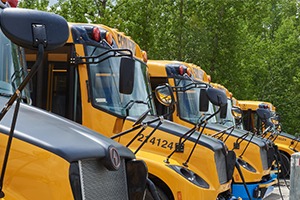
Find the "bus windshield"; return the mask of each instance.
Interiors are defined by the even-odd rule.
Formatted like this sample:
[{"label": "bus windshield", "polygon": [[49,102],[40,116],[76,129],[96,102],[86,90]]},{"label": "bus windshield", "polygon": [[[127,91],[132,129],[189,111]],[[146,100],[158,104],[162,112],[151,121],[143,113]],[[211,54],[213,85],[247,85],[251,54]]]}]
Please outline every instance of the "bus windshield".
[{"label": "bus windshield", "polygon": [[[142,114],[149,108],[151,108],[150,114],[156,115],[150,87],[147,72],[147,66],[143,63],[135,59],[135,65],[134,86],[132,94],[121,94],[119,91],[119,70],[121,57],[112,57],[99,63],[89,65],[89,73],[90,85],[91,97],[94,106],[105,109],[117,114],[125,116],[138,116]],[[87,46],[87,55],[92,56],[99,55],[108,50],[103,48],[92,46]],[[103,58],[113,54],[113,52],[102,57],[95,59],[95,61],[103,59]]]},{"label": "bus windshield", "polygon": [[[200,112],[199,109],[200,88],[193,88],[187,90],[183,89],[177,90],[177,96],[179,107],[179,117],[182,119],[193,123],[196,124],[203,120],[207,118],[212,114],[214,113],[214,108],[210,102],[209,106],[209,110],[206,112]],[[191,80],[175,78],[175,82],[176,86],[184,87],[192,83],[192,81]],[[217,118],[213,117],[207,122],[212,123],[216,123],[216,119]]]},{"label": "bus windshield", "polygon": [[[27,73],[27,69],[24,49],[18,46],[13,43],[4,35],[2,31],[0,31],[0,50],[1,54],[0,65],[1,66],[0,71],[0,95],[9,97],[13,94],[20,85],[25,77]],[[26,100],[26,102],[30,102],[30,96],[28,88],[25,87],[22,92],[23,100]]]}]

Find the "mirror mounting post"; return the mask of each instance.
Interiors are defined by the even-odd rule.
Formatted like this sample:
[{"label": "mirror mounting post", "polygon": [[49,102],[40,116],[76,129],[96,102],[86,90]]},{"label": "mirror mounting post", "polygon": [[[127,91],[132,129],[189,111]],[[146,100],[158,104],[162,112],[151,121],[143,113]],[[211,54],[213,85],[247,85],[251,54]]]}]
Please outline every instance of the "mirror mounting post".
[{"label": "mirror mounting post", "polygon": [[1,175],[0,180],[0,198],[3,198],[5,195],[3,191],[3,185],[4,177],[8,160],[10,150],[13,137],[15,127],[17,119],[19,109],[21,98],[21,93],[19,93],[18,96],[18,98],[14,113],[13,118],[11,125],[11,129],[10,130],[8,139],[6,148],[5,155],[2,167]]}]

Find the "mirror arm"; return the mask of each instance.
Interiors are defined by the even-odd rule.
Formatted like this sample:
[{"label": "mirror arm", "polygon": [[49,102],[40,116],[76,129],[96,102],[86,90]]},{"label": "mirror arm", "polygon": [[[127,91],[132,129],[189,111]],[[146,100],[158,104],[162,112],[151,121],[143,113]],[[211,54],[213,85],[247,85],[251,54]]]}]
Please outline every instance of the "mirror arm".
[{"label": "mirror arm", "polygon": [[[249,134],[253,132],[249,131],[248,132],[241,136],[237,138],[235,144],[234,142],[234,146],[232,150],[237,149],[238,149],[240,144],[244,141]],[[253,135],[255,135],[254,132]],[[239,141],[240,140],[242,141]]]},{"label": "mirror arm", "polygon": [[235,125],[233,125],[231,130],[229,134],[227,136],[223,142],[225,143],[229,137],[232,133],[235,127]]},{"label": "mirror arm", "polygon": [[156,126],[148,136],[146,136],[146,138],[142,143],[136,150],[134,153],[135,154],[137,154],[140,149],[144,146],[144,144],[148,142],[148,140],[153,134],[157,129],[163,122],[163,120],[164,120],[162,116],[159,118],[159,122]]},{"label": "mirror arm", "polygon": [[[199,128],[199,124],[196,124],[195,126],[183,135],[180,137],[179,141],[178,146],[180,146],[185,143],[186,140]],[[164,160],[165,163],[169,163],[169,160],[173,154],[177,151],[176,147],[173,152],[169,155],[167,156],[166,160]],[[182,140],[185,136],[189,135],[190,136],[186,137],[182,142]]]},{"label": "mirror arm", "polygon": [[252,135],[246,146],[243,151],[240,155],[239,157],[242,158],[243,155],[248,147],[254,136],[254,134],[252,134]]},{"label": "mirror arm", "polygon": [[111,137],[110,138],[110,139],[114,139],[120,137],[129,133],[138,129],[143,126],[144,127],[146,127],[151,124],[155,122],[160,120],[160,117],[156,118],[150,121],[144,123],[132,128],[117,134]]},{"label": "mirror arm", "polygon": [[122,136],[127,134],[140,128],[142,125],[139,125],[130,129],[117,134],[111,137],[110,138],[110,139],[114,139]]},{"label": "mirror arm", "polygon": [[5,152],[5,156],[3,162],[1,174],[0,181],[0,198],[3,198],[5,195],[3,191],[3,185],[4,177],[8,160],[9,155],[12,141],[15,128],[16,123],[19,110],[20,103],[21,99],[21,93],[18,94],[18,99],[16,104],[12,121],[8,139],[6,148]]},{"label": "mirror arm", "polygon": [[234,126],[235,125],[232,126],[227,128],[216,133],[210,136],[213,137],[214,137],[222,133],[224,133],[219,137],[218,138],[218,139],[224,135],[225,133],[226,132]]},{"label": "mirror arm", "polygon": [[43,43],[40,43],[38,46],[38,50],[37,59],[33,66],[31,70],[27,75],[23,81],[15,92],[6,104],[0,113],[0,122],[10,108],[13,103],[17,98],[19,93],[23,92],[22,91],[34,75],[41,65],[43,60],[44,52],[44,47]]},{"label": "mirror arm", "polygon": [[163,116],[165,119],[170,116],[173,115],[174,111],[175,113],[175,105],[173,105],[171,109],[171,112],[164,114]]},{"label": "mirror arm", "polygon": [[144,127],[138,132],[139,133],[135,135],[132,139],[126,146],[127,147],[129,147],[136,138],[146,129],[146,126],[142,126]]},{"label": "mirror arm", "polygon": [[[112,57],[121,57],[128,56],[132,58],[133,60],[133,54],[131,50],[129,49],[111,49],[99,55],[95,56],[86,56],[80,57],[82,56],[76,56],[75,59],[75,64],[94,64],[102,62],[107,59],[108,59]],[[112,52],[114,53],[114,55],[110,55],[98,61],[95,61],[95,59],[99,58],[109,53]],[[124,52],[129,52],[129,54],[116,54],[117,52],[121,52],[119,51]],[[87,60],[85,61],[81,60],[83,59]],[[91,59],[93,61],[88,61]]]},{"label": "mirror arm", "polygon": [[201,131],[195,143],[194,144],[193,148],[190,153],[185,163],[182,164],[186,167],[188,167],[188,163],[195,149],[195,148],[199,141],[204,129],[205,129],[205,128],[207,124],[206,122],[204,125],[205,126],[203,126]]}]

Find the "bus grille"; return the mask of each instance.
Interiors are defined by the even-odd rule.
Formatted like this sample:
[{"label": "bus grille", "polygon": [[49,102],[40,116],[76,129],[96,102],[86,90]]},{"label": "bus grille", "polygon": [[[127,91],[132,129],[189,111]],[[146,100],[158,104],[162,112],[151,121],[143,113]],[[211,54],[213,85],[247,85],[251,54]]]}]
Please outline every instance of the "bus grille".
[{"label": "bus grille", "polygon": [[101,162],[99,159],[87,159],[85,160],[80,160],[79,162],[80,174],[82,189],[83,200],[94,200],[98,199],[105,200],[128,200],[127,182],[126,175],[125,162],[123,158],[120,167],[118,171],[111,171],[107,170],[105,166]]},{"label": "bus grille", "polygon": [[267,170],[268,168],[268,164],[267,149],[266,151],[265,147],[261,147],[260,150],[261,159],[263,168],[263,170]]},{"label": "bus grille", "polygon": [[219,182],[220,184],[224,184],[228,182],[227,174],[226,163],[226,158],[224,154],[223,154],[221,150],[217,150],[216,152],[215,150],[215,160],[217,168],[218,178],[219,176]]}]

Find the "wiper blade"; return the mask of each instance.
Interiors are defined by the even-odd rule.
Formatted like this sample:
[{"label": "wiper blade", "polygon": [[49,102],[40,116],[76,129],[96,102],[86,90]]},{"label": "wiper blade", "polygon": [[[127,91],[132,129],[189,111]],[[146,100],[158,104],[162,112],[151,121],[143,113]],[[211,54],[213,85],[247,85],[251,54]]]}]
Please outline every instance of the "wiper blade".
[{"label": "wiper blade", "polygon": [[129,111],[133,106],[135,103],[148,105],[148,107],[149,107],[148,103],[140,100],[130,100],[124,107],[125,110],[126,108],[126,116],[129,116]]},{"label": "wiper blade", "polygon": [[[0,93],[0,96],[8,97],[12,97],[13,95],[14,94]],[[23,100],[27,101],[27,98],[24,96],[19,97]]]}]

